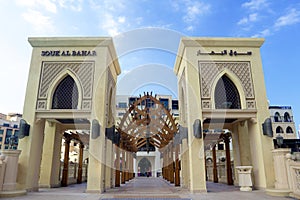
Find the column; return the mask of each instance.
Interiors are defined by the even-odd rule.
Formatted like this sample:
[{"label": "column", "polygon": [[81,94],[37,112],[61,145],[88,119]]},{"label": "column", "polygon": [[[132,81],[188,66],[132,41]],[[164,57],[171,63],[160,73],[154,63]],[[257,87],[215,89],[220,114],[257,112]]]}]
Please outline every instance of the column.
[{"label": "column", "polygon": [[79,155],[78,168],[77,183],[82,183],[82,173],[83,157],[83,151],[84,147],[83,143],[80,143]]},{"label": "column", "polygon": [[120,187],[120,150],[118,145],[115,145],[116,153],[115,168],[116,166],[115,173],[116,173],[115,176],[115,187]]},{"label": "column", "polygon": [[125,167],[126,165],[125,170],[126,170],[125,173],[125,181],[129,181],[129,153],[127,150],[125,156],[126,154],[125,158],[126,156],[126,162]]},{"label": "column", "polygon": [[175,148],[175,186],[180,186],[180,168],[179,153],[179,145],[176,145]]},{"label": "column", "polygon": [[175,164],[173,156],[173,145],[174,144],[170,143],[170,150],[169,154],[170,162],[169,161],[170,165],[170,183],[174,183],[174,174]]},{"label": "column", "polygon": [[182,141],[180,153],[181,161],[181,165],[182,183],[182,187],[187,188],[189,187],[189,169],[188,165],[189,161],[189,156],[188,158],[189,152],[187,143],[187,139],[183,139]]},{"label": "column", "polygon": [[227,184],[229,185],[233,185],[232,172],[231,165],[230,150],[229,146],[230,140],[230,136],[225,136],[224,139],[226,154],[226,161],[227,177]]},{"label": "column", "polygon": [[44,187],[48,188],[55,187],[59,187],[61,183],[59,179],[61,168],[60,170],[61,163],[60,165],[61,151],[62,131],[59,125],[59,124],[52,122],[46,121],[45,126],[44,136],[44,140],[40,170],[39,187]]},{"label": "column", "polygon": [[214,183],[218,183],[218,174],[216,160],[216,145],[218,144],[215,144],[212,149],[213,159],[213,181]]},{"label": "column", "polygon": [[122,166],[121,173],[122,177],[120,178],[122,178],[121,183],[124,184],[125,184],[126,181],[125,176],[126,172],[125,174],[125,151],[122,147],[123,147],[123,142],[120,144],[122,144],[121,147],[122,149],[121,148],[122,154]]},{"label": "column", "polygon": [[68,175],[69,159],[69,151],[71,138],[67,135],[69,134],[64,134],[65,140],[65,148],[64,159],[63,172],[62,177],[61,186],[67,186],[68,182]]}]

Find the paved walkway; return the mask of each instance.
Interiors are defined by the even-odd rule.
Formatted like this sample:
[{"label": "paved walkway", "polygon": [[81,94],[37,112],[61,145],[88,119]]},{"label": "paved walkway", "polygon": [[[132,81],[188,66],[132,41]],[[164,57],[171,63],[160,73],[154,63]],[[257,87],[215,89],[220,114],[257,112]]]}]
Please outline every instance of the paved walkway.
[{"label": "paved walkway", "polygon": [[207,183],[207,193],[202,193],[192,194],[187,190],[179,187],[175,187],[171,184],[161,178],[145,177],[140,177],[132,180],[118,188],[109,189],[105,193],[97,194],[85,193],[86,184],[74,185],[62,188],[42,189],[38,192],[29,192],[27,195],[13,198],[1,198],[4,200],[72,200],[104,200],[108,199],[113,200],[128,200],[132,199],[137,200],[188,200],[204,200],[208,199],[221,200],[256,200],[261,199],[290,200],[293,198],[275,197],[267,195],[263,191],[255,190],[251,192],[240,192],[238,187],[228,186],[224,184]]}]

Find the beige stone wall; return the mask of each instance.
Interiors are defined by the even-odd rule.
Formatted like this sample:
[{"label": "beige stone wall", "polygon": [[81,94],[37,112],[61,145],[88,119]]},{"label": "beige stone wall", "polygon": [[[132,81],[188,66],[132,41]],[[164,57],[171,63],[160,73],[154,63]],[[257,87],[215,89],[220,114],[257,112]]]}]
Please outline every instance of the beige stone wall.
[{"label": "beige stone wall", "polygon": [[[22,150],[20,161],[18,177],[18,189],[37,190],[40,184],[49,187],[55,186],[60,184],[58,179],[59,167],[60,148],[55,148],[60,146],[63,132],[68,129],[90,129],[92,120],[96,118],[101,126],[100,135],[97,139],[90,139],[89,150],[89,167],[88,174],[89,176],[87,190],[100,192],[105,190],[105,186],[104,182],[105,174],[111,174],[111,158],[106,158],[106,151],[112,151],[111,144],[105,149],[105,128],[114,125],[114,120],[110,117],[115,111],[114,100],[116,80],[120,70],[112,40],[111,38],[99,38],[101,37],[89,38],[80,37],[70,38],[29,38],[29,42],[33,48],[24,106],[23,117],[30,126],[30,133],[28,137],[20,139],[18,148]],[[78,88],[78,104],[77,109],[64,110],[51,109],[52,97],[57,86],[66,75],[70,75],[74,80]],[[58,122],[57,119],[73,119],[78,118],[87,120],[85,124],[66,124]],[[107,166],[109,172],[105,173],[105,166]],[[107,98],[109,92],[111,94],[110,98]]]},{"label": "beige stone wall", "polygon": [[[201,119],[203,129],[229,129],[232,133],[235,165],[252,165],[254,168],[254,183],[256,188],[266,188],[271,186],[274,182],[274,176],[271,151],[273,149],[272,138],[263,135],[261,125],[269,115],[263,72],[260,54],[260,47],[264,41],[263,39],[248,38],[182,38],[179,49],[174,70],[178,77],[179,85],[179,99],[181,103],[181,123],[188,126],[189,134],[188,141],[189,151],[194,152],[189,154],[189,160],[186,161],[190,167],[190,182],[189,186],[191,190],[199,189],[192,184],[198,185],[202,190],[206,189],[201,178],[204,174],[202,152],[203,144],[202,139],[196,139],[193,135],[193,123],[195,119]],[[241,110],[223,109],[215,109],[214,102],[214,93],[217,82],[224,75],[228,76],[236,87],[240,96]],[[207,119],[234,119],[229,123],[202,123]],[[198,171],[193,170],[197,161]],[[182,102],[186,102],[186,107],[183,106]],[[195,181],[192,177],[199,177]]]}]

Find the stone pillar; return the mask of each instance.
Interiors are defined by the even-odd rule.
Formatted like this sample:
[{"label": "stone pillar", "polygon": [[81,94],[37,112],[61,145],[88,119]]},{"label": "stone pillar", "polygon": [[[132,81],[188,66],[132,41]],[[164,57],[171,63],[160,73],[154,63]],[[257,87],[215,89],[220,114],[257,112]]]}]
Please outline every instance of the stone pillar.
[{"label": "stone pillar", "polygon": [[64,187],[68,185],[68,175],[69,159],[69,154],[70,144],[71,138],[67,135],[69,134],[64,134],[65,140],[65,146],[64,161],[62,177],[61,186],[63,186]]},{"label": "stone pillar", "polygon": [[[121,176],[122,180],[121,181],[122,184],[125,184],[126,181],[125,176],[126,172],[125,174],[125,150],[124,149],[120,150],[122,151],[122,163]],[[121,142],[122,145],[121,149],[123,146],[123,142],[122,144]]]},{"label": "stone pillar", "polygon": [[5,170],[3,183],[2,190],[5,191],[12,191],[16,190],[16,184],[18,168],[18,164],[19,156],[21,152],[21,150],[3,150],[2,149],[1,154],[5,156],[6,168]]},{"label": "stone pillar", "polygon": [[125,154],[126,159],[125,166],[125,181],[129,181],[129,153],[127,150]]},{"label": "stone pillar", "polygon": [[230,151],[229,145],[230,141],[230,136],[225,136],[224,139],[226,154],[226,164],[227,174],[226,172],[227,176],[227,184],[229,185],[233,185],[232,172],[231,164]]},{"label": "stone pillar", "polygon": [[188,162],[189,156],[188,158],[189,152],[187,143],[187,139],[183,139],[182,141],[181,148],[181,155],[180,153],[181,159],[181,164],[182,180],[182,187],[187,188],[189,187],[189,171]]},{"label": "stone pillar", "polygon": [[174,175],[175,165],[173,155],[173,145],[174,144],[170,143],[169,160],[170,158],[169,165],[170,163],[169,167],[170,165],[170,183],[172,183],[173,185],[174,181]]},{"label": "stone pillar", "polygon": [[120,187],[120,151],[119,146],[116,145],[115,147],[116,151],[116,155],[115,166],[116,169],[115,170],[116,175],[115,173],[115,187]]},{"label": "stone pillar", "polygon": [[216,160],[216,144],[215,144],[212,149],[213,159],[213,182],[218,183],[218,174]]},{"label": "stone pillar", "polygon": [[170,172],[169,165],[170,167],[169,154],[169,150],[167,146],[165,153],[166,151],[165,160],[164,158],[165,162],[165,168],[166,180],[169,181],[170,181]]},{"label": "stone pillar", "polygon": [[286,166],[285,159],[286,154],[290,153],[291,150],[287,148],[278,148],[280,149],[276,149],[272,150],[273,157],[274,161],[275,181],[275,189],[284,190],[289,190],[288,177],[287,170]]},{"label": "stone pillar", "polygon": [[[105,191],[105,186],[104,182],[105,178],[105,161],[104,157],[105,151],[105,138],[104,134],[99,134],[104,132],[106,130],[102,127],[101,127],[99,132],[97,133],[100,135],[96,137],[97,130],[96,132],[95,130],[95,135],[91,134],[90,133],[89,148],[89,154],[88,171],[87,188],[87,192],[94,193],[101,193]],[[93,130],[92,128],[91,126],[91,130]]]},{"label": "stone pillar", "polygon": [[46,121],[45,126],[44,143],[43,147],[41,165],[40,169],[41,169],[39,181],[39,187],[51,188],[52,187],[59,187],[61,183],[60,182],[59,178],[60,172],[60,165],[61,151],[62,131],[57,123]]},{"label": "stone pillar", "polygon": [[237,166],[236,168],[238,172],[239,181],[240,191],[252,191],[252,188],[251,188],[253,184],[252,183],[251,172],[253,167],[251,166]]},{"label": "stone pillar", "polygon": [[112,178],[111,174],[112,166],[111,167],[112,159],[112,154],[113,150],[112,141],[108,139],[106,139],[106,151],[105,174],[105,188],[108,189],[106,188],[111,188],[112,184]]},{"label": "stone pillar", "polygon": [[83,143],[80,143],[79,156],[78,166],[78,170],[77,183],[80,183],[78,184],[82,183],[82,173],[83,157],[83,150],[84,146]]},{"label": "stone pillar", "polygon": [[175,186],[180,186],[180,168],[179,153],[179,145],[176,145],[175,148]]}]

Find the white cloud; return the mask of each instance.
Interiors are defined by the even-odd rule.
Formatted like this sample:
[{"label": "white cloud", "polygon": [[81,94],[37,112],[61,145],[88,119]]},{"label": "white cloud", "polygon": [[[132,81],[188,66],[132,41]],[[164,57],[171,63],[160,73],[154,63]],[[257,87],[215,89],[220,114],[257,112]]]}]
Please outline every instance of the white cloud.
[{"label": "white cloud", "polygon": [[16,4],[19,5],[27,7],[31,9],[35,8],[39,8],[41,7],[47,11],[52,13],[56,13],[57,11],[57,9],[55,1],[47,0],[16,0]]},{"label": "white cloud", "polygon": [[52,20],[51,22],[51,18],[44,15],[41,12],[33,10],[29,10],[28,12],[22,14],[23,19],[32,25],[37,32],[42,33],[48,32],[48,31],[52,32],[55,30]]},{"label": "white cloud", "polygon": [[189,31],[193,31],[194,29],[195,28],[191,25],[187,27],[186,30]]},{"label": "white cloud", "polygon": [[184,22],[189,23],[194,21],[201,15],[206,13],[210,10],[210,6],[211,5],[200,2],[193,2],[189,0],[187,1],[185,1],[185,7],[186,7],[185,11],[185,15],[183,17]]},{"label": "white cloud", "polygon": [[243,18],[236,24],[241,25],[247,24],[249,20],[248,21],[248,17],[245,17]]},{"label": "white cloud", "polygon": [[121,23],[125,23],[126,19],[125,16],[120,16],[122,17],[118,17],[118,22]]},{"label": "white cloud", "polygon": [[291,8],[293,9],[288,10],[288,14],[285,15],[278,18],[275,23],[274,26],[277,30],[278,29],[282,27],[295,24],[300,22],[300,11],[295,9],[296,8]]},{"label": "white cloud", "polygon": [[253,13],[249,15],[249,21],[252,22],[259,20],[258,19],[258,14],[257,13]]},{"label": "white cloud", "polygon": [[253,13],[251,14],[247,17],[242,18],[237,24],[239,25],[243,25],[247,24],[251,22],[254,22],[258,20],[258,15],[257,13]]},{"label": "white cloud", "polygon": [[60,7],[73,10],[73,11],[80,12],[82,9],[83,0],[58,0],[58,5],[59,3]]},{"label": "white cloud", "polygon": [[251,0],[242,4],[242,7],[247,8],[251,10],[260,10],[264,8],[268,7],[268,4],[267,0]]},{"label": "white cloud", "polygon": [[271,35],[271,33],[270,29],[266,29],[252,36],[253,38],[262,37],[266,37]]}]

